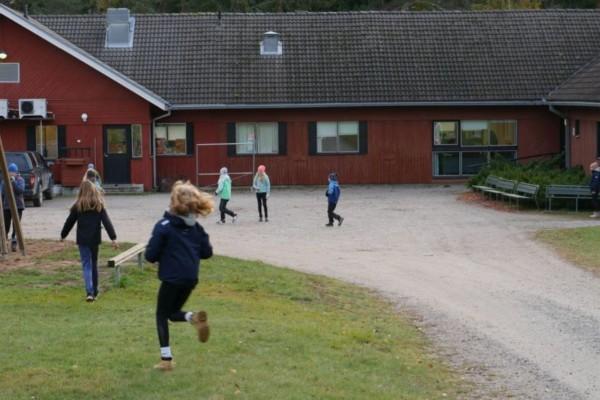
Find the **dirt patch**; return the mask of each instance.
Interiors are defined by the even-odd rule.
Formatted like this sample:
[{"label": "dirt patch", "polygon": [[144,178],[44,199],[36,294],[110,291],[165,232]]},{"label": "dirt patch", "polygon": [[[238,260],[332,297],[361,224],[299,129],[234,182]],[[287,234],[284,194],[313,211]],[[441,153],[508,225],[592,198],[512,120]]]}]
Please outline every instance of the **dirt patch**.
[{"label": "dirt patch", "polygon": [[33,267],[34,266],[38,269],[54,269],[74,264],[78,264],[79,260],[67,261],[61,260],[40,262],[40,260],[55,253],[62,252],[71,248],[75,248],[75,244],[71,242],[64,242],[48,240],[25,240],[25,250],[26,254],[24,257],[19,251],[15,252],[10,252],[4,258],[0,258],[0,272],[21,268]]},{"label": "dirt patch", "polygon": [[458,200],[468,203],[480,205],[480,206],[493,209],[498,211],[511,212],[515,212],[518,210],[514,207],[509,206],[509,204],[504,201],[500,200],[494,200],[486,196],[481,193],[469,191],[470,192],[464,192],[458,195]]}]

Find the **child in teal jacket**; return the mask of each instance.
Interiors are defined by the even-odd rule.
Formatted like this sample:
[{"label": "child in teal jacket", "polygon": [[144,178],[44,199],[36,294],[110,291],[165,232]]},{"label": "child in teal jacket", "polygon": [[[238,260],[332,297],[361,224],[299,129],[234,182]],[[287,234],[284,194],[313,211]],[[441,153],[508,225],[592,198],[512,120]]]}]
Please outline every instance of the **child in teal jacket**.
[{"label": "child in teal jacket", "polygon": [[256,196],[258,205],[259,218],[259,222],[263,222],[263,208],[264,210],[264,221],[268,223],[268,218],[267,199],[270,193],[270,181],[268,176],[265,171],[266,171],[266,167],[263,165],[259,165],[255,176],[253,182],[253,188],[256,192]]},{"label": "child in teal jacket", "polygon": [[217,223],[223,224],[226,222],[225,215],[228,215],[232,217],[232,223],[236,223],[235,222],[237,218],[237,214],[227,208],[227,204],[231,198],[231,188],[232,184],[231,179],[228,174],[228,170],[225,166],[220,169],[220,177],[219,177],[217,189],[214,194],[220,196],[220,202],[219,207],[220,215],[220,219]]}]

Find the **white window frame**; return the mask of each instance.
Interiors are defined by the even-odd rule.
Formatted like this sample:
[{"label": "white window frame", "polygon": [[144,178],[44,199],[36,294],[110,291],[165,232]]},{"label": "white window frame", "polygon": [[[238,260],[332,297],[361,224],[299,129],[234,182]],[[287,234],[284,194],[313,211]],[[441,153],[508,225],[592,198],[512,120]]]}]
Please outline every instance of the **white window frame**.
[{"label": "white window frame", "polygon": [[[250,147],[251,145],[239,144],[235,146],[236,150],[236,155],[250,155],[254,154],[275,155],[279,155],[279,124],[276,122],[240,122],[235,124],[235,143],[242,143],[253,142],[254,150]],[[259,145],[260,142],[259,137],[261,135],[260,126],[272,125],[274,127],[273,146],[272,151],[265,151],[260,149]],[[252,126],[254,129],[253,137],[249,137],[245,139],[240,138],[240,126]],[[247,149],[244,151],[244,146]]]},{"label": "white window frame", "polygon": [[[166,140],[169,141],[169,131],[168,126],[183,126],[185,135],[185,148],[183,152],[173,153],[158,153],[158,145],[156,148],[157,156],[183,156],[188,155],[187,152],[189,144],[187,141],[187,123],[163,123],[155,125],[158,128],[166,127],[167,129],[166,136]],[[155,131],[155,142],[159,139]]]},{"label": "white window frame", "polygon": [[[316,154],[360,154],[360,124],[358,120],[355,121],[318,121],[316,124]],[[357,146],[356,150],[340,150],[340,136],[351,136],[349,135],[340,135],[340,125],[345,123],[352,123],[356,124],[357,132],[356,130]],[[319,136],[319,125],[326,124],[336,124],[336,151],[323,151],[321,148],[321,143],[320,139],[328,136]]]},{"label": "white window frame", "polygon": [[0,83],[20,83],[20,63],[14,63],[2,62],[1,65],[17,65],[17,80],[15,81],[0,81]]}]

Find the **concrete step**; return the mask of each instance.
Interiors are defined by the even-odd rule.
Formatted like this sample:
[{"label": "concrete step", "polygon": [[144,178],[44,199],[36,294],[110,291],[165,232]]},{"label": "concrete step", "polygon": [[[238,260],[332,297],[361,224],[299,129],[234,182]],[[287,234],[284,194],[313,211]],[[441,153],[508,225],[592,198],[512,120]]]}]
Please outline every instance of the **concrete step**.
[{"label": "concrete step", "polygon": [[144,193],[144,188],[143,184],[103,184],[102,186],[106,194],[117,194],[138,193]]}]

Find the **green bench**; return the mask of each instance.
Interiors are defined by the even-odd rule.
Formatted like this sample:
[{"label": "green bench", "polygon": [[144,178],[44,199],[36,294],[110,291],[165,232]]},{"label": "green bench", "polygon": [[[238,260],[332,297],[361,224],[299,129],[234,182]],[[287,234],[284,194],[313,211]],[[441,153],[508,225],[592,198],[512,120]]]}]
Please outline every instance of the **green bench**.
[{"label": "green bench", "polygon": [[578,203],[580,199],[588,200],[591,199],[591,194],[590,190],[588,186],[580,185],[548,185],[546,188],[546,201],[548,210],[551,211],[552,207],[552,199],[562,199],[575,200],[575,211],[578,212]]},{"label": "green bench", "polygon": [[471,187],[475,190],[478,190],[483,192],[490,191],[494,190],[494,188],[499,179],[498,177],[492,175],[488,175],[483,185],[475,185]]},{"label": "green bench", "polygon": [[530,200],[535,201],[536,207],[540,208],[537,197],[539,190],[539,185],[531,184],[522,182],[518,183],[515,181],[506,179],[491,175],[489,175],[486,179],[483,185],[474,185],[472,189],[481,191],[483,193],[489,193],[494,195],[497,200],[498,195],[508,199],[510,204],[513,199],[516,200],[517,208],[519,207],[519,200]]},{"label": "green bench", "polygon": [[519,182],[512,193],[503,193],[503,196],[508,197],[510,202],[511,199],[515,199],[517,204],[517,209],[519,206],[519,200],[533,200],[535,203],[537,208],[539,209],[539,204],[537,196],[539,191],[540,186],[535,184],[531,184],[523,182]]},{"label": "green bench", "polygon": [[496,199],[498,195],[502,195],[506,193],[512,193],[516,185],[516,182],[509,180],[490,175],[486,179],[483,185],[474,185],[472,189],[479,190],[484,194],[486,193],[493,194]]},{"label": "green bench", "polygon": [[143,268],[143,254],[146,248],[146,244],[137,244],[116,256],[108,260],[107,265],[108,268],[114,268],[115,270],[114,275],[115,285],[118,286],[120,285],[121,276],[120,269],[121,264],[122,264],[134,257],[137,257],[137,263],[140,268]]}]

